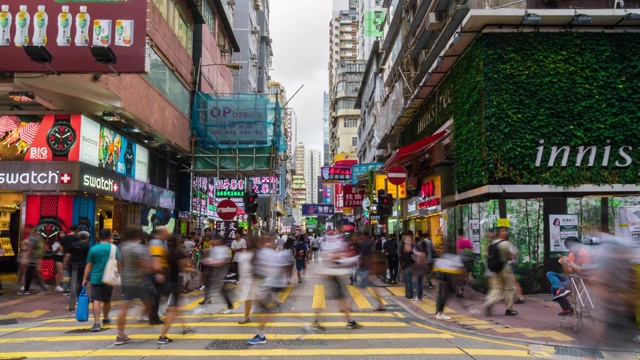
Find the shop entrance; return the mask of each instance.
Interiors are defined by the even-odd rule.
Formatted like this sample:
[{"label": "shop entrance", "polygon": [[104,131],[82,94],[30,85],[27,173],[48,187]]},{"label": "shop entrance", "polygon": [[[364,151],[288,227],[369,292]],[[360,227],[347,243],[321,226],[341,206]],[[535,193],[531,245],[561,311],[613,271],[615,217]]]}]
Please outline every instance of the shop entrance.
[{"label": "shop entrance", "polygon": [[96,219],[94,227],[94,234],[98,234],[99,230],[106,228],[111,230],[116,242],[119,240],[119,234],[121,234],[128,225],[137,223],[136,220],[136,214],[140,215],[140,206],[127,201],[119,200],[112,197],[97,197],[96,202]]},{"label": "shop entrance", "polygon": [[0,258],[0,273],[8,273],[17,271],[17,257],[20,246],[20,228],[21,216],[23,197],[23,193],[0,193],[0,243],[1,247]]}]

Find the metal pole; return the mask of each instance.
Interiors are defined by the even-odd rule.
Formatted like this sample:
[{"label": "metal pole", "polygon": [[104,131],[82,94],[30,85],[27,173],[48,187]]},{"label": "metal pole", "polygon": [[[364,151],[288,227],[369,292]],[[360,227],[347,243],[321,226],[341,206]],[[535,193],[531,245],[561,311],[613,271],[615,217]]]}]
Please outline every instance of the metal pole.
[{"label": "metal pole", "polygon": [[399,195],[399,187],[400,186],[396,185],[396,198],[394,202],[394,209],[396,212],[396,234],[398,242],[400,240],[399,235],[400,237],[399,220],[399,212],[397,208],[397,203]]}]

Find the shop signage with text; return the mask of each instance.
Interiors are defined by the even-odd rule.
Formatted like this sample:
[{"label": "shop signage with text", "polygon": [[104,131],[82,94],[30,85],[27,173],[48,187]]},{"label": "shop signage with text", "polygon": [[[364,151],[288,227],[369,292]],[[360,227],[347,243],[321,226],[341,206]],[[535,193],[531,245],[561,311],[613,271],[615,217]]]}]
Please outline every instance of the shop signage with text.
[{"label": "shop signage with text", "polygon": [[86,187],[117,193],[119,188],[118,184],[112,179],[107,179],[103,177],[96,177],[86,174],[83,177],[83,185]]},{"label": "shop signage with text", "polygon": [[[542,166],[545,153],[548,153],[548,159],[547,166],[552,167],[557,165],[557,159],[561,156],[559,165],[563,167],[573,164],[577,167],[585,165],[591,167],[595,165],[596,156],[599,151],[598,146],[581,146],[577,147],[565,146],[552,146],[549,151],[545,151],[545,140],[541,139],[537,148],[536,162],[534,166],[538,167]],[[610,140],[606,140],[607,146],[604,146],[601,154],[602,162],[597,166],[608,167],[611,161],[618,168],[629,167],[632,163],[632,158],[630,154],[633,150],[633,146],[620,146],[617,151],[613,151],[616,157],[615,162],[613,162]],[[569,163],[569,155],[574,156],[575,160]],[[588,154],[588,160],[585,164],[585,158]]]},{"label": "shop signage with text", "polygon": [[437,206],[441,204],[440,198],[434,198],[426,201],[422,202],[418,204],[418,209],[420,210],[429,208]]},{"label": "shop signage with text", "polygon": [[343,192],[343,201],[344,207],[353,207],[362,206],[363,200],[365,197],[365,189],[357,189],[350,185],[345,185]]},{"label": "shop signage with text", "polygon": [[351,167],[343,166],[325,166],[321,168],[321,178],[323,183],[351,183]]},{"label": "shop signage with text", "polygon": [[72,191],[77,189],[78,183],[76,175],[78,171],[79,164],[68,162],[34,162],[12,161],[2,161],[0,164],[0,190],[25,191]]}]

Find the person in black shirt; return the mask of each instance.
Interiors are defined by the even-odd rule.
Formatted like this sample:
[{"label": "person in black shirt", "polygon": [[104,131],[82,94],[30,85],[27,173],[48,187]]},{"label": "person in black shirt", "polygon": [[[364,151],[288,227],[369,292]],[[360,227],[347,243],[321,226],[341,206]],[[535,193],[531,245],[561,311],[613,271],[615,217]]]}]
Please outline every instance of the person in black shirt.
[{"label": "person in black shirt", "polygon": [[397,279],[399,262],[398,249],[398,243],[395,238],[392,237],[384,243],[383,250],[387,258],[389,271],[389,284],[396,284]]},{"label": "person in black shirt", "polygon": [[63,249],[63,269],[64,273],[63,280],[63,295],[68,296],[69,294],[69,281],[71,274],[71,269],[69,266],[67,254],[70,254],[72,244],[79,240],[79,237],[77,233],[78,227],[77,225],[73,225],[70,227],[70,231],[66,236],[62,237],[60,243]]},{"label": "person in black shirt", "polygon": [[[87,258],[90,246],[89,245],[90,234],[86,231],[82,231],[75,236],[79,239],[72,244],[65,246],[65,253],[68,247],[68,253],[65,254],[64,262],[69,264],[69,276],[68,290],[72,285],[69,284],[75,284],[76,290],[75,294],[78,295],[80,291],[82,281],[80,280],[84,278],[84,272]],[[77,268],[77,276],[75,279],[71,279],[72,270],[73,266]],[[66,295],[69,295],[68,291]]]}]

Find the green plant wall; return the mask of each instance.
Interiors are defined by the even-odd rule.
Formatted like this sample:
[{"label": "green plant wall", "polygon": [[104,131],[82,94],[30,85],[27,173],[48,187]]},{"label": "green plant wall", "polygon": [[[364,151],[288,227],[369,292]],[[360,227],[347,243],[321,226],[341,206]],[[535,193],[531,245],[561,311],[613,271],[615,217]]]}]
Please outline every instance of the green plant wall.
[{"label": "green plant wall", "polygon": [[[640,125],[640,38],[636,34],[609,33],[562,32],[558,33],[519,33],[485,34],[479,40],[483,48],[485,108],[485,122],[489,183],[550,184],[561,186],[573,186],[583,184],[637,184],[640,167],[640,154],[639,149]],[[550,146],[572,146],[566,167],[560,166],[560,155],[554,166],[548,167]],[[587,155],[581,166],[575,166],[578,146],[598,146],[594,167],[587,166]],[[632,166],[616,167],[616,161],[625,164],[618,152],[621,146],[633,146],[627,152],[632,158]],[[544,139],[545,150],[540,166],[536,166],[537,148]],[[609,166],[602,166],[606,145],[611,145]],[[462,187],[472,187],[482,184],[459,182]],[[467,165],[463,171],[472,171]],[[457,150],[456,155],[465,156]]]}]

